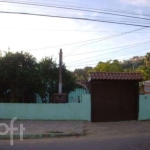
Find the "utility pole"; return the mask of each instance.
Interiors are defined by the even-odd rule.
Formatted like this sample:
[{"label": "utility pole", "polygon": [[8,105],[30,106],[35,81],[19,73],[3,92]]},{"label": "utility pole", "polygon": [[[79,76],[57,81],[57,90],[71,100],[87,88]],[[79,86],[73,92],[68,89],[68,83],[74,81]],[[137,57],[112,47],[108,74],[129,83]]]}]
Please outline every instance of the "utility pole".
[{"label": "utility pole", "polygon": [[59,58],[59,86],[58,93],[61,94],[62,92],[62,49],[60,49]]},{"label": "utility pole", "polygon": [[58,87],[59,85],[58,92],[59,93],[54,93],[53,97],[53,101],[52,99],[53,103],[67,103],[67,94],[66,93],[62,93],[62,49],[60,49],[59,58],[59,83]]}]

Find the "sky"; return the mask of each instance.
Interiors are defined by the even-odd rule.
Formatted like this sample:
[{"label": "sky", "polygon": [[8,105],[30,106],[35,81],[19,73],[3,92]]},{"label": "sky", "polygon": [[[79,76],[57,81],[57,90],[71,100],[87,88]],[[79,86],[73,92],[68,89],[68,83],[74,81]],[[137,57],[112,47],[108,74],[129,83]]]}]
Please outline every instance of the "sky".
[{"label": "sky", "polygon": [[[95,67],[99,61],[105,61],[117,59],[120,61],[126,60],[135,56],[144,56],[149,51],[150,43],[150,0],[81,0],[42,0],[0,0],[0,49],[3,56],[7,51],[16,52],[28,52],[38,59],[36,60],[39,61],[45,57],[52,57],[58,64],[59,58],[59,50],[62,49],[63,53],[63,62],[66,65],[67,69],[72,71],[76,68],[83,68],[87,66]],[[116,15],[111,15],[115,13]]]}]

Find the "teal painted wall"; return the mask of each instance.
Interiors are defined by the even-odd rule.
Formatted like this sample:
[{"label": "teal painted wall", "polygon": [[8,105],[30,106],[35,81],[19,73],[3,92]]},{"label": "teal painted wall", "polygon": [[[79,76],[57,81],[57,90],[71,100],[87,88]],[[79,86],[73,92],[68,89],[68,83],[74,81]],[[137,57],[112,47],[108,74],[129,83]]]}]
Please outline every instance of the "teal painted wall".
[{"label": "teal painted wall", "polygon": [[[75,89],[75,90],[70,92],[68,95],[68,103],[78,103],[78,100],[81,101],[82,95],[83,94],[89,94],[89,91],[83,88],[79,88]],[[36,103],[42,103],[42,99],[39,94],[36,94]],[[46,98],[45,96],[46,102],[47,103],[51,102],[49,100],[49,95],[48,92]]]},{"label": "teal painted wall", "polygon": [[82,102],[80,103],[70,103],[60,104],[62,103],[54,104],[39,104],[41,103],[35,104],[29,104],[21,103],[23,104],[15,103],[0,103],[0,118],[3,119],[11,119],[15,117],[16,117],[19,119],[39,120],[86,120],[90,121],[91,119],[91,105],[90,94],[86,94],[82,95]]},{"label": "teal painted wall", "polygon": [[[36,94],[36,103],[42,103],[42,99],[39,94]],[[46,96],[45,97],[46,103],[49,103],[49,93],[45,93],[48,95]]]},{"label": "teal painted wall", "polygon": [[142,120],[150,120],[150,94],[141,94],[139,100],[139,118],[137,119]]},{"label": "teal painted wall", "polygon": [[77,103],[81,101],[82,101],[82,94],[89,94],[89,91],[85,89],[81,88],[79,88],[75,89],[75,90],[70,92],[68,95],[68,103]]}]

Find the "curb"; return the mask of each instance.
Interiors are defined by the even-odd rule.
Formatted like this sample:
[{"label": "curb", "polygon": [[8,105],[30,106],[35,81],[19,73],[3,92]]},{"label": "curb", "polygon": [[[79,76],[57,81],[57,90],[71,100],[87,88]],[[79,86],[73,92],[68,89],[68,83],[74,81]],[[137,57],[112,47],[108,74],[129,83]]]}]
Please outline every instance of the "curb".
[{"label": "curb", "polygon": [[[25,134],[23,135],[23,139],[36,139],[45,138],[60,137],[75,136],[84,136],[87,134],[83,133],[45,133],[43,134]],[[10,135],[0,135],[0,140],[10,139]],[[20,139],[20,134],[14,134],[13,137],[13,139]]]}]

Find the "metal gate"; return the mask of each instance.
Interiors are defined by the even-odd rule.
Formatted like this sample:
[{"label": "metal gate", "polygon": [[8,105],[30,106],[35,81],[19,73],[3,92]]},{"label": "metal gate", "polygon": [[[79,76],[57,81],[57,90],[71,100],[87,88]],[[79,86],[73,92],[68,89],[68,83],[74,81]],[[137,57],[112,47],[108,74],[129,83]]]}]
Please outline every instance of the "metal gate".
[{"label": "metal gate", "polygon": [[118,121],[129,120],[137,120],[138,116],[138,97],[137,93],[138,88],[138,84],[137,82],[127,81],[102,81],[98,82],[92,83],[92,90],[91,94],[92,102],[92,121],[95,122]]}]

